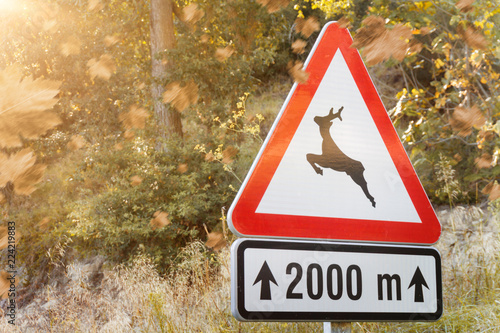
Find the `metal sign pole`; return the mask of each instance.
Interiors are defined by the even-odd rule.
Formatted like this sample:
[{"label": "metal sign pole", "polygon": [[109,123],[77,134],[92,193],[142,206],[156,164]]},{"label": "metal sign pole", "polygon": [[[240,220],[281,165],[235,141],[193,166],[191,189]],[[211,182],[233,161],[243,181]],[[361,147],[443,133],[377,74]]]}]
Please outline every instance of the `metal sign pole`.
[{"label": "metal sign pole", "polygon": [[351,333],[351,323],[347,322],[348,323],[339,323],[325,322],[323,323],[324,333]]}]

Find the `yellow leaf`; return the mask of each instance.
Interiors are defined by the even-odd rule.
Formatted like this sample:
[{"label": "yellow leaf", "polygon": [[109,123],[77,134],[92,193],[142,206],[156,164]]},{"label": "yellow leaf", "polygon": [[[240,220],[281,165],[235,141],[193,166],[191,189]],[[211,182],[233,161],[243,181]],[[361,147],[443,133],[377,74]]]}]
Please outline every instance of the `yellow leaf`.
[{"label": "yellow leaf", "polygon": [[110,55],[104,53],[97,61],[94,57],[87,62],[89,69],[90,76],[93,80],[95,77],[99,77],[105,80],[109,80],[111,76],[116,70],[116,66],[113,60]]},{"label": "yellow leaf", "polygon": [[478,107],[475,105],[470,108],[462,107],[456,107],[449,121],[452,128],[456,131],[458,131],[458,135],[462,136],[466,136],[472,133],[472,127],[480,128],[486,121],[485,117],[483,116]]},{"label": "yellow leaf", "polygon": [[426,35],[430,33],[431,32],[431,28],[427,27],[424,27],[420,29],[420,31],[422,35]]},{"label": "yellow leaf", "polygon": [[[7,248],[9,244],[9,239],[8,228],[4,226],[0,226],[0,250],[3,249]],[[12,243],[12,238],[11,238],[10,243],[11,244],[17,245],[19,240],[21,236],[19,232],[16,229],[15,236],[10,236],[15,237]]]},{"label": "yellow leaf", "polygon": [[95,10],[98,11],[104,8],[100,0],[89,0],[88,3],[88,10],[91,11]]},{"label": "yellow leaf", "polygon": [[238,153],[238,149],[234,147],[231,146],[227,148],[222,152],[223,157],[222,162],[225,164],[229,164],[233,162],[233,157]]},{"label": "yellow leaf", "polygon": [[10,288],[13,287],[17,286],[19,282],[19,278],[5,271],[1,271],[0,274],[0,294],[2,299],[4,299],[8,298],[8,293]]},{"label": "yellow leaf", "polygon": [[320,25],[318,21],[315,17],[311,16],[306,19],[300,18],[300,17],[296,19],[295,24],[295,29],[297,33],[301,33],[304,37],[309,38],[315,31],[319,31],[320,29]]},{"label": "yellow leaf", "polygon": [[158,211],[154,213],[153,218],[150,222],[150,227],[151,225],[152,230],[154,230],[165,227],[171,223],[168,218],[168,213],[160,211]]},{"label": "yellow leaf", "polygon": [[437,108],[444,107],[446,103],[446,97],[442,97],[435,100],[435,105]]},{"label": "yellow leaf", "polygon": [[493,181],[491,182],[483,188],[482,192],[483,194],[487,194],[490,197],[488,198],[491,202],[500,198],[500,185],[495,181],[494,183]]},{"label": "yellow leaf", "polygon": [[167,85],[166,90],[163,95],[163,100],[165,103],[169,103],[179,112],[184,111],[188,106],[197,102],[198,98],[198,87],[194,81],[189,81],[186,86],[182,87],[179,82],[174,82]]},{"label": "yellow leaf", "polygon": [[184,164],[179,164],[177,170],[178,172],[182,174],[188,171],[188,165],[183,163]]},{"label": "yellow leaf", "polygon": [[45,31],[52,33],[56,33],[58,24],[57,20],[53,19],[55,20],[45,20],[42,25],[42,29]]},{"label": "yellow leaf", "polygon": [[215,55],[216,58],[219,62],[223,62],[229,58],[234,52],[234,49],[230,46],[228,46],[224,48],[217,48]]},{"label": "yellow leaf", "polygon": [[460,0],[456,3],[456,7],[461,10],[460,11],[464,12],[468,12],[472,10],[472,5],[474,1],[475,0]]},{"label": "yellow leaf", "polygon": [[198,5],[193,3],[193,4],[188,5],[182,9],[182,13],[183,19],[186,23],[194,24],[200,20],[204,15],[204,11],[200,9],[198,9]]},{"label": "yellow leaf", "polygon": [[207,153],[206,153],[205,157],[205,161],[206,161],[210,162],[215,160],[215,159],[214,155],[212,151],[211,151]]},{"label": "yellow leaf", "polygon": [[257,3],[261,4],[261,5],[266,7],[268,12],[271,13],[275,12],[283,8],[287,7],[290,1],[291,0],[257,0]]},{"label": "yellow leaf", "polygon": [[489,168],[492,166],[493,162],[493,157],[488,153],[484,153],[479,157],[475,158],[474,163],[475,161],[475,164],[478,169]]},{"label": "yellow leaf", "polygon": [[488,42],[487,41],[483,35],[475,28],[471,26],[468,26],[465,30],[460,24],[457,28],[458,33],[471,48],[476,49],[485,50],[487,47]]},{"label": "yellow leaf", "polygon": [[227,245],[227,243],[225,239],[223,234],[219,232],[211,232],[207,234],[208,238],[206,243],[207,247],[211,248],[216,251],[220,250],[221,249]]},{"label": "yellow leaf", "polygon": [[423,48],[423,44],[420,43],[414,40],[412,40],[411,42],[410,40],[408,51],[410,53],[419,53]]},{"label": "yellow leaf", "polygon": [[5,249],[8,245],[8,236],[7,227],[3,226],[0,226],[0,250],[3,249]]},{"label": "yellow leaf", "polygon": [[43,231],[47,229],[49,224],[51,221],[52,220],[48,217],[44,217],[38,224],[37,226]]},{"label": "yellow leaf", "polygon": [[426,11],[428,11],[426,10],[433,6],[433,3],[430,1],[425,1],[423,5],[423,10]]},{"label": "yellow leaf", "polygon": [[141,129],[145,127],[145,121],[148,116],[147,111],[143,108],[139,107],[135,105],[132,105],[129,112],[119,115],[119,119],[123,124],[123,126],[127,129],[137,128]]},{"label": "yellow leaf", "polygon": [[47,111],[52,108],[58,99],[54,97],[59,93],[59,87],[62,82],[47,80],[41,78],[34,80],[30,77],[22,78],[21,71],[14,67],[10,67],[0,72],[0,147],[20,147],[22,144],[21,137],[28,139],[35,139],[46,133],[49,130],[61,123],[60,119],[55,113]]},{"label": "yellow leaf", "polygon": [[67,57],[67,56],[71,55],[75,55],[80,53],[81,42],[80,41],[77,37],[73,36],[72,39],[66,42],[61,44],[60,47],[61,54]]},{"label": "yellow leaf", "polygon": [[438,59],[435,60],[435,67],[439,69],[440,68],[444,66],[445,65],[443,61],[442,60],[438,58]]},{"label": "yellow leaf", "polygon": [[294,62],[296,63],[289,62],[288,66],[290,75],[291,75],[295,82],[300,83],[306,83],[309,77],[309,73],[303,70],[303,63],[298,61]]},{"label": "yellow leaf", "polygon": [[291,45],[292,49],[293,52],[297,54],[301,54],[305,52],[305,48],[307,44],[307,42],[301,39],[298,39]]},{"label": "yellow leaf", "polygon": [[174,103],[174,101],[177,97],[182,91],[182,89],[179,82],[174,82],[172,83],[171,83],[166,86],[166,90],[163,95],[163,101],[166,103]]},{"label": "yellow leaf", "polygon": [[133,186],[137,186],[141,184],[143,180],[143,178],[137,175],[130,177],[131,183],[129,183]]},{"label": "yellow leaf", "polygon": [[46,166],[41,164],[35,164],[36,158],[30,149],[27,148],[9,156],[0,153],[0,187],[5,187],[9,182],[13,184],[15,193],[19,195],[28,195],[35,191],[35,185],[41,181]]},{"label": "yellow leaf", "polygon": [[[44,2],[39,2],[40,6],[38,11],[34,17],[36,19],[32,20],[34,27],[50,33],[54,33],[57,31],[58,23],[56,19],[59,13],[59,6],[54,3],[50,4],[46,1]],[[20,0],[16,2],[21,2]]]},{"label": "yellow leaf", "polygon": [[352,46],[361,50],[363,55],[366,59],[367,65],[375,65],[392,57],[398,61],[402,61],[408,51],[414,52],[418,52],[422,49],[420,43],[414,43],[410,46],[409,42],[412,38],[412,32],[410,28],[404,25],[398,24],[391,29],[387,29],[383,18],[376,16],[368,16],[363,22],[363,27],[358,30],[354,38]]},{"label": "yellow leaf", "polygon": [[86,141],[82,136],[78,135],[73,135],[67,145],[67,147],[71,150],[75,151],[85,146],[86,142]]},{"label": "yellow leaf", "polygon": [[345,28],[349,29],[351,28],[351,24],[349,19],[346,17],[341,17],[337,22],[339,26],[341,29],[345,29]]},{"label": "yellow leaf", "polygon": [[135,131],[130,129],[129,129],[124,132],[124,138],[127,140],[132,140],[135,136]]},{"label": "yellow leaf", "polygon": [[200,38],[200,41],[203,43],[208,43],[210,39],[210,38],[207,34],[203,34]]},{"label": "yellow leaf", "polygon": [[117,36],[107,35],[104,39],[104,44],[108,47],[114,45],[119,42],[119,38]]}]

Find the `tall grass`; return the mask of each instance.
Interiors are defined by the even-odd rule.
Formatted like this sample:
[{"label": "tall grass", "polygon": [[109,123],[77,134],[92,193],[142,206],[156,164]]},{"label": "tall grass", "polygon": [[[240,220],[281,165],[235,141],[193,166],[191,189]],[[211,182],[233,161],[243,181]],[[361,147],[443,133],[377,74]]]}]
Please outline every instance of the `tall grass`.
[{"label": "tall grass", "polygon": [[[98,257],[86,262],[76,262],[66,267],[66,276],[40,291],[34,301],[27,306],[18,310],[15,330],[4,317],[0,323],[0,332],[322,332],[322,323],[240,323],[233,318],[230,312],[230,284],[229,249],[225,248],[217,253],[209,251],[203,243],[195,242],[183,249],[178,259],[179,263],[168,276],[160,276],[151,260],[145,256],[137,256],[132,264],[102,269],[103,258]],[[476,207],[460,207],[440,211],[439,216],[443,226],[443,234],[437,246],[442,256],[444,303],[444,315],[439,321],[428,323],[352,323],[352,332],[500,332],[500,231],[499,215]]]},{"label": "tall grass", "polygon": [[438,322],[422,323],[367,324],[361,325],[356,325],[354,332],[496,332],[500,332],[500,210],[496,209],[484,210],[477,207],[472,206],[439,210],[438,215],[443,227],[443,231],[440,239],[436,246],[441,254],[442,260],[444,311],[442,318]]}]

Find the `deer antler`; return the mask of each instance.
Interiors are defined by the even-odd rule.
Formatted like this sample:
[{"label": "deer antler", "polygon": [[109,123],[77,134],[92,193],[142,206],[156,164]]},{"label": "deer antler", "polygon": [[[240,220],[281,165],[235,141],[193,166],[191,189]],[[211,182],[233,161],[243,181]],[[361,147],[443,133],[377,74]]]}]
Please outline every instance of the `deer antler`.
[{"label": "deer antler", "polygon": [[343,106],[338,110],[337,114],[339,119],[342,121],[341,112],[342,111],[344,107]]},{"label": "deer antler", "polygon": [[329,113],[327,117],[328,117],[328,120],[332,121],[333,119],[338,118],[342,121],[341,112],[343,110],[343,106],[342,106],[337,113],[334,114],[333,111],[335,109],[331,108]]}]

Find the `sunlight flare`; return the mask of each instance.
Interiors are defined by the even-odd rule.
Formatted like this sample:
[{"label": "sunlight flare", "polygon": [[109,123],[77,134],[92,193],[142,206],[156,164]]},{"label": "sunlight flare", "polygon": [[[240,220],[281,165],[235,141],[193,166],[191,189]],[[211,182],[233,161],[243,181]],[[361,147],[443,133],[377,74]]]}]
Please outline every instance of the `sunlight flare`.
[{"label": "sunlight flare", "polygon": [[12,12],[21,10],[23,6],[22,7],[22,3],[18,0],[0,0],[0,14],[4,14],[7,12]]}]

